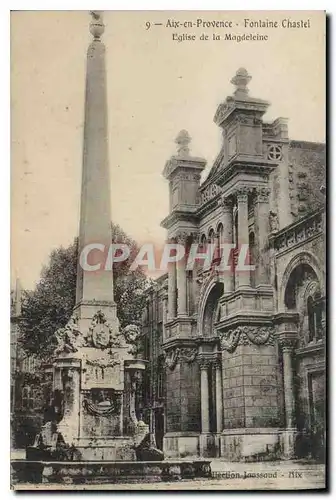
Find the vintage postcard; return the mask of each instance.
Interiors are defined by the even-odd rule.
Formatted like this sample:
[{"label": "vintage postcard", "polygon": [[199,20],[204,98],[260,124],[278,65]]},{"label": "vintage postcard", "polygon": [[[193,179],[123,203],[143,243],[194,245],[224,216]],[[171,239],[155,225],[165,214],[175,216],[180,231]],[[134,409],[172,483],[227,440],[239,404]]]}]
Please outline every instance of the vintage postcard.
[{"label": "vintage postcard", "polygon": [[326,284],[325,261],[326,208],[326,14],[322,11],[16,11],[11,13],[11,270],[11,487],[16,490],[143,490],[303,490],[326,489]]}]

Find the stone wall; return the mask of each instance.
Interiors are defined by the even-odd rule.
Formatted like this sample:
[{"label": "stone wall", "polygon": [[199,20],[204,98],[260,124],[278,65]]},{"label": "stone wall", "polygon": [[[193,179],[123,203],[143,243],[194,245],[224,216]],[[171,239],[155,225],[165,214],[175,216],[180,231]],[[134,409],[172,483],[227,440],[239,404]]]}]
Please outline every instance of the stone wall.
[{"label": "stone wall", "polygon": [[324,196],[320,191],[320,187],[326,183],[326,169],[325,165],[326,161],[325,156],[326,151],[324,144],[306,142],[304,141],[291,141],[289,152],[289,164],[292,175],[292,181],[288,188],[293,191],[292,200],[293,208],[295,217],[298,218],[315,209],[324,201]]},{"label": "stone wall", "polygon": [[180,361],[173,370],[167,369],[166,376],[167,384],[166,403],[167,432],[179,432],[200,431],[200,372],[198,364],[195,362],[189,363]]},{"label": "stone wall", "polygon": [[279,402],[280,396],[280,372],[277,353],[274,346],[262,346],[240,345],[232,355],[225,350],[222,355],[223,373],[223,395],[224,417],[224,429],[271,427],[278,427],[280,420]]}]

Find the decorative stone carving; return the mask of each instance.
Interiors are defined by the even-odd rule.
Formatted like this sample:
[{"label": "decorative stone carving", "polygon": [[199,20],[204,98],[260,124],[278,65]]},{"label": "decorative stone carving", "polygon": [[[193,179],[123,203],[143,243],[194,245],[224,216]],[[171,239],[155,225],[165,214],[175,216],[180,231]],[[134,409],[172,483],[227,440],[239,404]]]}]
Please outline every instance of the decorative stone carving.
[{"label": "decorative stone carving", "polygon": [[140,327],[134,324],[128,324],[122,331],[122,335],[125,339],[127,343],[131,345],[131,350],[130,348],[129,353],[136,354],[137,348],[137,342],[140,336]]},{"label": "decorative stone carving", "polygon": [[175,237],[176,241],[180,244],[182,245],[186,245],[187,242],[190,238],[190,233],[188,232],[184,232],[180,231]]},{"label": "decorative stone carving", "polygon": [[201,370],[206,370],[210,367],[212,360],[207,358],[200,357],[198,361],[199,365]]},{"label": "decorative stone carving", "polygon": [[236,73],[234,77],[231,79],[231,83],[236,87],[236,89],[233,95],[242,94],[248,95],[249,90],[247,87],[248,83],[251,81],[252,77],[250,76],[245,68],[239,68]]},{"label": "decorative stone carving", "polygon": [[237,197],[237,201],[240,203],[247,203],[248,199],[248,195],[251,191],[251,188],[247,186],[242,186],[238,188],[235,193]]},{"label": "decorative stone carving", "polygon": [[270,211],[269,214],[269,218],[270,232],[273,233],[277,232],[279,229],[279,220],[277,212],[273,211]]},{"label": "decorative stone carving", "polygon": [[182,360],[188,362],[186,363],[190,363],[194,361],[198,352],[198,348],[181,348],[179,351],[179,358]]},{"label": "decorative stone carving", "polygon": [[256,191],[256,201],[259,203],[266,203],[269,201],[270,189],[266,187],[257,187],[255,193]]},{"label": "decorative stone carving", "polygon": [[188,363],[188,364],[192,363],[195,359],[198,352],[198,348],[189,348],[185,347],[181,348],[177,347],[172,349],[168,352],[167,351],[165,359],[166,365],[170,370],[174,369],[178,361],[184,361]]},{"label": "decorative stone carving", "polygon": [[83,336],[79,329],[78,322],[78,316],[75,314],[73,314],[64,328],[61,328],[57,330],[54,336],[56,347],[54,353],[57,355],[62,354],[75,353],[84,344]]},{"label": "decorative stone carving", "polygon": [[201,202],[204,203],[205,203],[212,199],[218,195],[220,191],[220,188],[215,184],[210,184],[202,191],[201,196]]},{"label": "decorative stone carving", "polygon": [[241,332],[241,328],[243,327],[239,327],[234,330],[230,330],[226,332],[222,335],[220,337],[220,342],[221,350],[225,350],[229,352],[230,353],[234,352],[238,345],[240,338]]},{"label": "decorative stone carving", "polygon": [[93,317],[90,325],[88,334],[86,338],[87,345],[102,349],[113,347],[121,347],[122,343],[121,340],[121,336],[119,330],[119,323],[116,318],[116,326],[114,327],[107,322],[105,315],[100,309]]},{"label": "decorative stone carving", "polygon": [[214,121],[219,127],[221,124],[224,120],[226,116],[229,112],[234,106],[234,102],[231,97],[227,98],[226,102],[222,102],[218,107],[216,113],[214,117]]},{"label": "decorative stone carving", "polygon": [[110,368],[115,366],[119,364],[120,366],[120,359],[114,353],[114,356],[109,358],[109,359],[104,358],[92,359],[86,359],[86,363],[89,365],[105,369],[106,368]]},{"label": "decorative stone carving", "polygon": [[243,327],[243,332],[246,336],[253,344],[260,345],[266,344],[270,339],[271,338],[272,330],[270,327],[251,327],[245,326],[247,327]]},{"label": "decorative stone carving", "polygon": [[272,144],[267,147],[267,159],[273,161],[281,161],[282,157],[282,148],[280,145],[276,145]]},{"label": "decorative stone carving", "polygon": [[274,345],[274,340],[273,331],[271,327],[253,326],[249,326],[245,325],[243,326],[239,326],[234,329],[226,331],[225,333],[220,334],[220,345],[222,350],[225,350],[231,353],[234,352],[238,345],[246,345],[250,343],[257,345]]},{"label": "decorative stone carving", "polygon": [[191,143],[191,138],[186,130],[181,130],[175,140],[175,142],[177,145],[177,150],[178,156],[189,156],[190,151],[189,147],[190,141]]},{"label": "decorative stone carving", "polygon": [[93,36],[95,40],[99,40],[104,32],[104,26],[102,16],[102,11],[90,11],[91,17],[92,15],[92,20],[90,24],[90,31]]},{"label": "decorative stone carving", "polygon": [[280,333],[282,334],[278,334],[278,342],[283,351],[291,351],[296,347],[298,339],[297,334],[297,332],[289,331],[288,332],[284,331]]},{"label": "decorative stone carving", "polygon": [[291,247],[297,243],[301,242],[322,232],[322,211],[317,211],[308,218],[301,220],[293,227],[293,226],[288,229],[281,231],[279,235],[275,237],[274,242],[274,247],[276,251],[283,251],[283,250]]},{"label": "decorative stone carving", "polygon": [[221,196],[219,203],[222,208],[223,211],[226,212],[232,213],[233,207],[233,201],[231,197],[227,197]]},{"label": "decorative stone carving", "polygon": [[179,350],[177,347],[176,349],[172,349],[169,353],[167,351],[165,354],[165,361],[166,365],[170,370],[174,370],[178,360]]},{"label": "decorative stone carving", "polygon": [[92,391],[86,395],[83,401],[83,408],[90,414],[95,416],[104,417],[108,417],[111,415],[119,415],[121,408],[121,393],[117,393],[112,390],[101,390],[99,391]]}]

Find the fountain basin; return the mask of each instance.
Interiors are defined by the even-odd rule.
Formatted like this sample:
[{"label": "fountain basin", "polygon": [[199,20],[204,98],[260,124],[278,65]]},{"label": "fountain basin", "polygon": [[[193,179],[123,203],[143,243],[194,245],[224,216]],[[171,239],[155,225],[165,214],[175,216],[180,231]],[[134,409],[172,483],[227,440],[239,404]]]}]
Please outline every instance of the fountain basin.
[{"label": "fountain basin", "polygon": [[100,484],[135,483],[169,481],[176,481],[184,479],[203,478],[211,478],[210,460],[170,460],[141,462],[133,461],[49,461],[15,460],[11,461],[12,475],[12,484],[26,483],[63,484]]}]

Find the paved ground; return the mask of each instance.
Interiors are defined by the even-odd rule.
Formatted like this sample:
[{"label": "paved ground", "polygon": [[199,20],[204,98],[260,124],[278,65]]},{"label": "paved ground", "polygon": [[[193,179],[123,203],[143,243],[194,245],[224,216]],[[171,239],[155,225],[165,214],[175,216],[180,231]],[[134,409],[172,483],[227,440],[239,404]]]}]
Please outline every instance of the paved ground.
[{"label": "paved ground", "polygon": [[[74,487],[70,485],[61,487],[64,490],[82,489],[97,490],[146,490],[150,489],[163,490],[276,490],[321,489],[325,487],[325,468],[322,464],[305,463],[296,461],[280,462],[263,462],[247,464],[243,463],[229,463],[216,459],[211,463],[212,479],[202,480],[182,481],[171,483],[118,484],[110,485],[95,485]],[[59,485],[21,485],[15,485],[15,490],[39,489],[44,490],[61,489]]]}]

